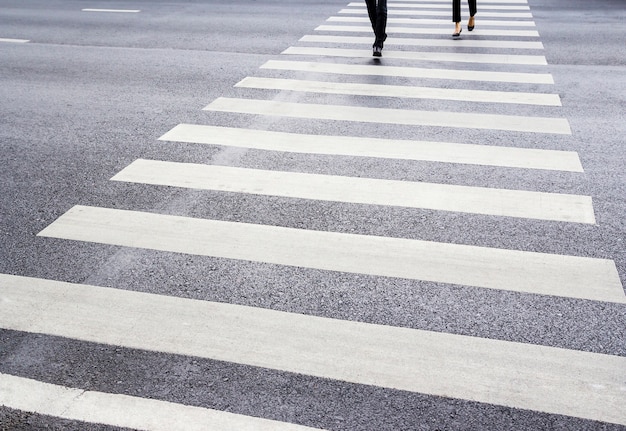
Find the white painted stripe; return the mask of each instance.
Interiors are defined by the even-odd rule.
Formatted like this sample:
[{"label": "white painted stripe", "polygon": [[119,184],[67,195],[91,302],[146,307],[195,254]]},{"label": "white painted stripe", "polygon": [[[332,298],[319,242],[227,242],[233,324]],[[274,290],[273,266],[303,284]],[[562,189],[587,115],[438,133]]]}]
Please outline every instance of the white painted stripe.
[{"label": "white painted stripe", "polygon": [[[325,318],[222,303],[186,299],[117,289],[73,284],[5,275],[0,277],[0,325],[4,328],[130,348],[213,359],[336,380],[570,416],[626,425],[626,386],[624,357],[514,342]],[[102,397],[94,397],[93,405],[101,402]],[[32,397],[45,395],[35,392]]]},{"label": "white painted stripe", "polygon": [[29,40],[21,39],[2,38],[0,38],[0,42],[7,43],[26,43],[30,42]]},{"label": "white painted stripe", "polygon": [[[126,395],[91,391],[51,384],[30,379],[0,373],[0,405],[14,409],[71,420],[149,431],[198,431],[210,429],[221,430],[299,431],[314,430],[313,428],[216,410]],[[98,314],[97,318],[101,318],[107,311]],[[84,303],[77,303],[79,307],[84,307]],[[85,286],[86,291],[93,288],[89,286]],[[52,288],[59,286],[52,283]],[[31,281],[24,279],[25,284]],[[0,292],[4,292],[0,286]]]},{"label": "white painted stripe", "polygon": [[454,80],[502,82],[528,83],[535,84],[554,84],[553,77],[549,74],[479,71],[463,69],[441,69],[372,65],[350,64],[292,61],[270,60],[260,67],[262,68],[284,70],[288,70],[349,75],[394,76],[413,78],[447,79]]},{"label": "white painted stripe", "polygon": [[82,11],[87,12],[99,12],[118,13],[137,13],[141,11],[139,10],[133,10],[113,9],[97,9],[85,8],[87,9],[82,9]]},{"label": "white painted stripe", "polygon": [[[449,28],[431,28],[409,27],[400,27],[388,26],[386,31],[390,34],[421,34],[444,35],[450,36],[451,33]],[[539,37],[539,32],[532,30],[516,30],[496,29],[492,30],[488,29],[478,28],[475,31],[477,35],[482,36],[532,37]],[[353,32],[372,33],[372,26],[337,25],[321,25],[314,30],[319,31],[346,32]]]},{"label": "white painted stripe", "polygon": [[207,106],[204,110],[300,118],[311,118],[341,121],[349,121],[386,124],[393,124],[497,130],[540,133],[571,134],[568,121],[563,118],[532,117],[438,111],[428,111],[362,107],[358,106],[294,103],[276,101],[249,99],[226,98],[220,97]]},{"label": "white painted stripe", "polygon": [[[481,0],[481,5],[484,4],[528,4],[527,0]],[[403,2],[408,3],[447,3],[449,6],[449,0],[402,0]]]},{"label": "white painted stripe", "polygon": [[316,81],[276,78],[246,77],[235,85],[235,87],[320,93],[326,94],[357,95],[376,97],[385,97],[448,100],[510,104],[518,104],[548,106],[561,106],[560,97],[556,94],[474,90],[451,88],[440,88],[357,83]]},{"label": "white painted stripe", "polygon": [[[392,10],[396,8],[412,8],[435,9],[450,9],[450,4],[436,4],[400,3],[396,3],[394,2],[392,7],[390,2],[388,10]],[[525,10],[529,11],[531,7],[520,5],[484,5],[482,1],[480,10]],[[363,7],[363,3],[359,2],[353,2],[346,5],[349,7]],[[462,10],[467,12],[468,7],[462,4]]]},{"label": "white painted stripe", "polygon": [[[447,62],[458,62],[526,65],[548,65],[545,56],[525,55],[513,55],[466,53],[425,52],[384,50],[383,57],[390,59],[398,59],[428,61]],[[372,54],[371,50],[363,50],[336,48],[314,47],[294,47],[292,46],[283,51],[282,54],[289,55],[335,56],[336,57],[371,58]]]},{"label": "white painted stripe", "polygon": [[622,303],[626,303],[626,299],[614,262],[610,260],[539,253],[405,239],[350,234],[200,219],[123,210],[80,206],[75,206],[41,232],[41,236],[171,252],[343,272],[412,279],[521,292]]},{"label": "white painted stripe", "polygon": [[534,149],[440,142],[397,140],[364,137],[313,135],[203,125],[179,124],[158,139],[159,140],[214,145],[230,146],[265,150],[312,154],[319,154],[442,162],[533,169],[558,170],[576,172],[584,172],[577,152]]},{"label": "white painted stripe", "polygon": [[[415,15],[422,16],[449,16],[451,12],[442,10],[431,11],[425,10],[414,11],[412,10],[399,10],[390,8],[387,14],[391,17],[398,16],[411,16]],[[481,20],[483,17],[494,18],[533,18],[532,13],[520,12],[485,12],[481,11],[480,16]],[[353,9],[342,9],[337,13],[342,14],[356,14],[354,15],[368,14],[367,9],[363,8],[359,9],[351,8]]]},{"label": "white painted stripe", "polygon": [[594,224],[595,220],[591,197],[574,195],[503,189],[474,187],[455,185],[325,175],[249,169],[224,166],[184,163],[140,159],[135,161],[112,178],[112,180],[146,184],[272,196],[374,205],[393,206],[535,219]]},{"label": "white painted stripe", "polygon": [[[385,42],[385,46],[401,45],[410,46],[428,46],[451,47],[457,48],[462,47],[496,48],[507,49],[544,49],[542,42],[514,41],[486,40],[462,39],[455,40],[445,39],[434,39],[400,38],[388,37]],[[302,42],[356,44],[372,45],[371,37],[357,37],[330,35],[305,35],[299,40]]]},{"label": "white painted stripe", "polygon": [[[390,24],[429,25],[444,25],[448,27],[450,26],[451,22],[450,20],[426,19],[400,18],[389,17],[387,22]],[[535,23],[532,21],[511,21],[489,20],[480,20],[480,26],[524,27],[535,27]],[[332,22],[361,23],[369,23],[369,18],[365,17],[353,17],[340,16],[336,17],[331,17],[326,20]]]}]

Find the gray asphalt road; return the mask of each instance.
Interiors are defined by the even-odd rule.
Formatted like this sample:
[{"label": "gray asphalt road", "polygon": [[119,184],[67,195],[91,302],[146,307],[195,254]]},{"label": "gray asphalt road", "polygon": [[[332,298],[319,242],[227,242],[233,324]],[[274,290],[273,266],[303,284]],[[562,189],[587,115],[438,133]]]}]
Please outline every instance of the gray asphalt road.
[{"label": "gray asphalt road", "polygon": [[[448,280],[448,270],[439,278],[368,275],[366,271],[328,270],[317,265],[279,265],[267,258],[249,259],[110,244],[37,235],[77,205],[222,221],[372,236],[600,259],[614,263],[619,283],[626,286],[626,154],[624,150],[626,94],[626,3],[616,0],[528,0],[538,37],[492,36],[480,22],[499,19],[485,16],[480,2],[475,33],[463,32],[463,41],[541,41],[543,50],[394,44],[394,37],[448,41],[449,34],[404,34],[392,28],[405,27],[452,29],[452,25],[389,23],[389,42],[379,63],[366,56],[281,55],[289,47],[370,49],[342,38],[370,34],[315,30],[330,17],[359,15],[337,13],[348,4],[332,0],[150,1],[0,1],[0,274],[141,292],[165,297],[232,304],[318,317],[463,336],[591,354],[589,364],[602,357],[615,359],[618,406],[626,386],[626,301],[596,300],[590,283],[589,298],[537,293],[532,286],[512,289],[523,277],[511,271],[511,279],[497,288]],[[624,430],[624,422],[555,411],[500,397],[499,390],[477,386],[478,398],[462,396],[455,390],[414,390],[303,372],[299,368],[256,366],[247,360],[235,361],[99,341],[79,341],[82,337],[19,328],[0,318],[0,374],[71,388],[151,399],[328,430]],[[225,166],[262,170],[591,196],[595,225],[422,207],[388,206],[216,190],[202,190],[110,180],[138,159]],[[584,172],[378,157],[320,154],[158,140],[180,123],[316,135],[445,142],[511,148],[568,151],[578,155]],[[502,129],[495,118],[488,128],[397,124],[249,114],[202,109],[219,98],[252,99],[299,104],[344,105],[366,108],[567,119],[572,134],[534,133]],[[382,97],[234,87],[246,76],[447,89],[558,94],[562,107],[451,99]],[[352,75],[261,68],[270,60],[344,65],[551,74],[554,85],[368,74]],[[0,430],[73,429],[119,429],[16,408],[0,407]],[[393,52],[546,56],[547,66],[393,58]],[[302,36],[315,34],[336,37],[324,42],[299,41]],[[0,303],[9,309],[5,278],[1,278]],[[0,400],[19,398],[8,390],[0,378]],[[136,13],[82,11],[88,8],[140,10]],[[556,271],[548,284],[556,288],[567,284]],[[90,326],[72,315],[76,309],[68,307],[67,314],[76,327]],[[487,267],[480,276],[490,281],[494,271],[510,269]],[[449,257],[450,274],[464,263]],[[441,363],[459,352],[445,349]],[[27,318],[37,322],[39,311],[34,308]],[[580,397],[587,397],[590,389],[580,384]],[[416,18],[449,20],[447,16],[420,16]],[[286,257],[301,253],[297,243]],[[371,250],[375,262],[384,251]]]}]

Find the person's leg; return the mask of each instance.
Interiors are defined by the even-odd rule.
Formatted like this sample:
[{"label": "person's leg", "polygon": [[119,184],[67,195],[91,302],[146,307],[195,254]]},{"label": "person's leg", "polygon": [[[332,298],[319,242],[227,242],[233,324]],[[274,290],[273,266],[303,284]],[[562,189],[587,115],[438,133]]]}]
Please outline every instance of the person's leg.
[{"label": "person's leg", "polygon": [[474,15],[475,15],[477,11],[476,0],[468,0],[469,9],[470,13],[470,17],[468,21],[468,31],[473,31],[473,30],[475,26],[475,22]]},{"label": "person's leg", "polygon": [[376,14],[377,16],[376,5],[376,0],[365,0],[370,21],[374,32],[376,31],[376,23],[377,19]]},{"label": "person's leg", "polygon": [[461,19],[461,0],[452,0],[452,19],[455,24],[455,27],[454,32],[452,36],[456,38],[456,37],[460,36],[461,31],[461,27],[460,23]]},{"label": "person's leg", "polygon": [[452,0],[452,22],[457,23],[461,21],[461,0]]},{"label": "person's leg", "polygon": [[382,49],[384,41],[386,40],[387,7],[387,0],[378,0],[376,10],[376,17],[377,15],[375,30],[375,37],[376,35],[375,45]]},{"label": "person's leg", "polygon": [[477,10],[477,5],[476,0],[468,0],[469,9],[470,13],[470,17],[472,17],[476,14]]}]

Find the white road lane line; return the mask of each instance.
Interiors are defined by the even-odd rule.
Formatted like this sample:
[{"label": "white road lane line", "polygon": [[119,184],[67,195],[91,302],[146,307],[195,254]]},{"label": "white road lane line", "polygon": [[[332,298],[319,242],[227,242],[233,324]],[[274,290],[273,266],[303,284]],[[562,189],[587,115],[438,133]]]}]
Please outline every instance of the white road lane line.
[{"label": "white road lane line", "polygon": [[[222,303],[194,300],[108,288],[4,275],[0,279],[0,326],[7,329],[44,334],[131,348],[213,359],[336,380],[454,398],[626,425],[626,381],[624,373],[626,358],[622,357],[529,344],[332,319]],[[94,408],[100,409],[101,398],[93,397]],[[30,395],[35,397],[43,395],[36,392]]]},{"label": "white road lane line", "polygon": [[[409,27],[400,27],[391,25],[386,27],[389,34],[421,34],[444,35],[450,36],[451,33],[449,28],[431,28]],[[477,35],[482,36],[530,37],[539,37],[539,33],[534,30],[483,29],[478,27],[475,31]],[[341,25],[320,25],[314,30],[318,31],[349,32],[369,33],[373,32],[371,26]]]},{"label": "white road lane line", "polygon": [[[0,373],[0,405],[14,409],[76,421],[149,431],[201,431],[210,429],[214,430],[309,431],[318,430],[313,428],[222,411],[120,394],[90,391],[42,382],[36,380]],[[100,319],[106,312],[95,317]],[[0,296],[4,288],[0,285]],[[85,304],[72,304],[80,306]],[[4,281],[1,277],[0,284]]]},{"label": "white road lane line", "polygon": [[235,85],[235,87],[260,89],[347,95],[358,95],[362,96],[446,100],[509,104],[517,104],[547,106],[561,106],[560,96],[555,94],[481,90],[472,90],[452,88],[421,87],[417,86],[375,84],[302,80],[278,78],[246,77]]},{"label": "white road lane line", "polygon": [[[426,39],[408,38],[388,37],[385,42],[385,46],[403,45],[408,46],[434,46],[459,48],[457,47],[512,49],[537,49],[541,50],[545,48],[541,42],[486,40],[462,39],[457,40],[445,39]],[[303,42],[345,44],[363,44],[371,46],[372,42],[371,37],[364,36],[360,37],[356,37],[332,35],[305,35],[299,40]]]},{"label": "white road lane line", "polygon": [[220,97],[203,109],[209,111],[215,111],[296,118],[310,118],[338,121],[348,121],[385,124],[396,124],[422,126],[499,130],[536,133],[571,134],[569,123],[565,118],[557,118],[514,116],[487,114],[465,113],[442,111],[425,111],[340,105],[310,104],[251,99],[243,99]]},{"label": "white road lane line", "polygon": [[394,76],[413,78],[419,78],[470,81],[505,82],[539,84],[555,84],[551,74],[480,71],[459,68],[451,69],[437,69],[380,65],[350,64],[277,60],[270,60],[261,66],[261,68],[284,70],[288,70],[349,75]]},{"label": "white road lane line", "polygon": [[115,13],[138,13],[141,11],[139,10],[134,10],[114,9],[101,9],[85,8],[87,9],[82,9],[83,12],[94,12]]},{"label": "white road lane line", "polygon": [[[386,21],[390,24],[424,25],[444,25],[448,27],[450,26],[451,22],[450,20],[402,18],[395,18],[391,17]],[[535,27],[535,23],[532,21],[512,21],[490,20],[480,20],[480,26],[514,27]],[[336,17],[331,17],[326,20],[329,22],[360,23],[368,23],[370,22],[368,17],[354,17],[338,16]]]},{"label": "white road lane line", "polygon": [[123,210],[81,206],[75,206],[38,234],[41,236],[171,252],[324,270],[421,280],[546,295],[625,303],[626,299],[614,262],[610,260],[530,252],[395,238],[360,235],[201,219]]},{"label": "white road lane line", "polygon": [[[498,54],[464,53],[433,52],[400,51],[390,50],[385,50],[383,56],[388,59],[398,59],[428,61],[443,62],[456,62],[479,63],[501,64],[514,65],[538,65],[542,66],[547,65],[546,56],[532,55],[522,55],[512,54],[508,55]],[[371,58],[372,54],[371,49],[367,50],[348,49],[340,48],[308,47],[299,47],[293,46],[284,50],[281,54],[288,55],[302,55],[363,58]]]},{"label": "white road lane line", "polygon": [[[440,10],[433,11],[421,10],[417,11],[409,10],[401,10],[390,8],[388,10],[388,15],[392,17],[399,16],[449,16],[452,14],[448,11]],[[481,11],[480,18],[526,18],[532,19],[533,17],[531,13],[519,12],[487,12]],[[367,15],[368,13],[366,8],[341,9],[338,13],[341,14]]]},{"label": "white road lane line", "polygon": [[0,38],[0,43],[27,43],[31,40],[21,39],[3,38]]},{"label": "white road lane line", "polygon": [[533,169],[557,170],[575,172],[584,172],[577,153],[572,151],[562,151],[470,144],[405,140],[396,140],[377,138],[342,136],[314,135],[203,125],[179,124],[158,139],[167,141],[239,147],[273,151],[281,151],[298,153],[413,160]]},{"label": "white road lane line", "polygon": [[595,219],[591,197],[585,196],[506,189],[487,188],[419,182],[398,181],[364,178],[250,169],[234,167],[138,159],[114,176],[111,180],[147,184],[294,198],[426,209],[556,221],[595,224]]}]

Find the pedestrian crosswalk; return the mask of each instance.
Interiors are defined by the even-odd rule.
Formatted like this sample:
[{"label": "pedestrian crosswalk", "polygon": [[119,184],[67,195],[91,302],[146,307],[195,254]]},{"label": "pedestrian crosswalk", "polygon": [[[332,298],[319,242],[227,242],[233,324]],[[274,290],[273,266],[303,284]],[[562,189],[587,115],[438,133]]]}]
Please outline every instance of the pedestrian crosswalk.
[{"label": "pedestrian crosswalk", "polygon": [[[400,0],[389,3],[389,35],[381,61],[373,62],[370,49],[371,33],[364,3],[353,2],[280,54],[260,65],[258,76],[247,76],[234,85],[238,96],[217,97],[202,109],[208,124],[177,124],[158,139],[163,146],[186,144],[285,154],[351,158],[355,163],[393,161],[468,166],[475,170],[518,169],[530,175],[583,174],[584,168],[575,150],[537,148],[532,139],[568,139],[572,132],[542,53],[543,48],[527,0],[481,0],[476,37],[451,41],[449,14],[449,0]],[[626,426],[626,361],[624,357],[545,345],[411,328],[391,322],[379,324],[265,308],[151,293],[149,286],[141,291],[0,274],[0,328],[143,351],[208,359],[332,381],[473,402]],[[406,280],[443,286],[601,303],[626,304],[626,298],[615,261],[600,255],[567,255],[529,249],[523,244],[510,248],[285,226],[168,214],[149,208],[109,208],[77,203],[40,232],[38,237],[126,248],[337,273]],[[513,219],[522,225],[545,223],[593,227],[596,222],[593,197],[554,190],[517,189],[506,184],[491,186],[382,178],[367,174],[306,172],[278,167],[256,167],[138,158],[110,179],[116,183],[292,200],[458,214],[468,220],[481,215],[496,223]],[[81,389],[0,373],[0,405],[67,419],[146,430],[201,429],[307,430],[324,428],[313,420],[286,422],[138,396]],[[289,125],[289,121],[403,127],[413,132],[392,138],[271,129],[269,119]],[[216,114],[256,120],[254,127],[234,127],[211,123]],[[442,131],[476,131],[469,140],[440,138]],[[388,100],[403,100],[403,107],[385,105]],[[507,141],[493,139],[503,132]]]},{"label": "pedestrian crosswalk", "polygon": [[[624,388],[620,382],[626,362],[626,358],[533,345],[316,317],[257,308],[177,298],[106,288],[3,276],[4,297],[13,304],[10,313],[2,313],[0,320],[5,327],[31,332],[40,332],[94,342],[200,357],[206,357],[355,383],[458,398],[594,419],[601,411],[605,420],[617,422],[626,420],[621,404]],[[36,318],[25,318],[33,308],[38,311]],[[85,322],[76,326],[75,321]]]},{"label": "pedestrian crosswalk", "polygon": [[[401,45],[410,46],[427,46],[450,47],[468,47],[489,48],[512,49],[544,49],[542,42],[516,41],[482,40],[452,40],[413,38],[389,37],[384,44],[387,46]],[[355,44],[360,44],[371,45],[371,38],[362,36],[312,35],[305,35],[299,40],[301,42]]]},{"label": "pedestrian crosswalk", "polygon": [[55,417],[89,423],[96,423],[133,429],[161,431],[200,431],[208,429],[223,429],[261,431],[309,431],[317,429],[294,424],[235,414],[218,410],[201,408],[146,398],[84,390],[41,382],[31,379],[4,374],[0,374],[0,404],[24,411],[33,411]]},{"label": "pedestrian crosswalk", "polygon": [[561,134],[572,134],[567,119],[552,117],[538,117],[443,111],[410,110],[389,108],[375,108],[347,105],[336,105],[284,102],[272,100],[266,100],[220,97],[213,101],[203,109],[207,111],[215,111],[248,114],[300,118],[316,119],[416,126],[427,126],[510,131],[536,133]]},{"label": "pedestrian crosswalk", "polygon": [[543,294],[623,302],[623,293],[614,263],[608,260],[571,256],[567,256],[412,240],[317,231],[164,215],[143,212],[92,207],[76,206],[41,232],[43,236],[165,251],[336,271],[423,280]]},{"label": "pedestrian crosswalk", "polygon": [[[391,51],[385,53],[386,58],[399,59],[443,62],[483,63],[504,64],[545,65],[546,63],[545,57],[533,55],[529,56],[519,55],[484,54],[462,53],[416,52],[418,51]],[[296,55],[307,55],[337,57],[370,57],[371,53],[367,50],[362,50],[335,48],[295,47],[290,47],[283,52],[283,54]]]},{"label": "pedestrian crosswalk", "polygon": [[324,135],[314,135],[299,133],[292,133],[191,124],[179,124],[159,138],[164,141],[239,147],[292,153],[319,154],[408,160],[493,166],[575,172],[584,172],[577,153],[572,151],[521,148],[480,144],[424,141]]},{"label": "pedestrian crosswalk", "polygon": [[527,218],[595,224],[591,197],[583,196],[514,190],[377,179],[261,170],[199,164],[179,163],[138,159],[111,180],[149,184],[265,195],[375,205],[395,206]]},{"label": "pedestrian crosswalk", "polygon": [[[424,68],[401,66],[386,66],[382,68],[376,65],[344,64],[317,62],[270,60],[260,67],[262,68],[325,73],[347,75],[390,76],[413,78],[423,78],[449,80],[467,81],[502,82],[540,84],[554,84],[551,74],[540,73],[510,72],[500,72],[463,69]],[[394,44],[392,39],[389,44]]]},{"label": "pedestrian crosswalk", "polygon": [[[409,27],[398,26],[396,22],[391,22],[387,27],[389,34],[416,34],[445,35],[449,37],[450,33],[449,28],[437,27],[417,27],[413,26]],[[520,37],[539,37],[538,31],[534,30],[489,29],[480,30],[480,35],[489,36]],[[315,29],[319,31],[346,32],[351,32],[366,33],[371,31],[371,27],[365,25],[361,26],[353,25],[342,26],[338,25],[320,25]],[[439,21],[438,24],[443,24],[443,21]],[[445,24],[449,24],[446,20]]]}]

